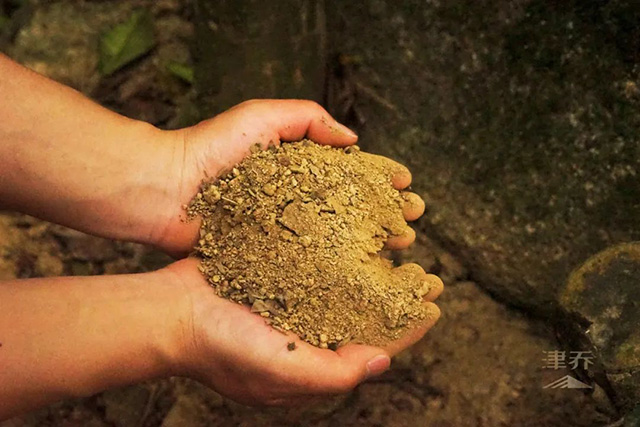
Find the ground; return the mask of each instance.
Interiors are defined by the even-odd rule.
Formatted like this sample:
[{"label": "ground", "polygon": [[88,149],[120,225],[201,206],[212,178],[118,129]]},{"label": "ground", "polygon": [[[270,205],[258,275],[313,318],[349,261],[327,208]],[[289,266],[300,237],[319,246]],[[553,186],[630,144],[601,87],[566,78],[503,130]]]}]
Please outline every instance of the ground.
[{"label": "ground", "polygon": [[[311,425],[414,426],[502,425],[539,426],[574,425],[581,426],[604,425],[609,418],[597,412],[594,400],[578,390],[544,390],[543,386],[565,375],[566,371],[545,369],[542,361],[544,353],[558,348],[549,330],[541,323],[494,301],[474,283],[466,280],[468,274],[455,258],[422,235],[415,246],[401,256],[402,261],[418,262],[429,271],[439,273],[448,284],[439,302],[443,315],[436,327],[418,344],[395,358],[391,371],[358,387],[354,392],[319,403],[308,408],[284,409],[256,409],[238,405],[192,381],[174,378],[108,391],[85,399],[63,402],[4,423],[0,426],[117,426],[298,425],[303,422]],[[170,258],[140,245],[110,242],[21,215],[3,213],[0,217],[0,278],[121,273],[151,270],[170,262]]]}]

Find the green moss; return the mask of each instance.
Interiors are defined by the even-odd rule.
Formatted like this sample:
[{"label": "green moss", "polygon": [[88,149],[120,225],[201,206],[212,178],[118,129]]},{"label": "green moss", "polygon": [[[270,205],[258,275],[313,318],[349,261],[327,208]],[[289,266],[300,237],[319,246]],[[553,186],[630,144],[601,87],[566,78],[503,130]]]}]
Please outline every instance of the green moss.
[{"label": "green moss", "polygon": [[[627,243],[614,246],[607,249],[590,258],[583,264],[571,273],[566,285],[561,291],[559,300],[562,306],[568,310],[575,310],[585,297],[582,293],[586,290],[586,285],[585,281],[589,275],[603,275],[610,264],[615,258],[624,257],[631,260],[640,261],[640,244],[636,243]],[[591,297],[588,294],[586,298]]]},{"label": "green moss", "polygon": [[640,333],[636,333],[636,334],[632,336],[625,342],[619,346],[616,353],[616,357],[617,365],[621,366],[630,367],[640,367]]}]

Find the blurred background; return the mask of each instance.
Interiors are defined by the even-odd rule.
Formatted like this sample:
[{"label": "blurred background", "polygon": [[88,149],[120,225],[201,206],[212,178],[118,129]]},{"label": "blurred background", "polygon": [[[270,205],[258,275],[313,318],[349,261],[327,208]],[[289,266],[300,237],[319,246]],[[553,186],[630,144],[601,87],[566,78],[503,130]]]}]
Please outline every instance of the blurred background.
[{"label": "blurred background", "polygon": [[[84,399],[59,403],[4,423],[0,426],[337,426],[638,426],[640,421],[640,246],[640,190],[637,182],[640,171],[640,2],[632,0],[430,0],[341,2],[336,0],[190,0],[0,0],[0,51],[32,69],[80,91],[110,109],[164,128],[186,127],[249,98],[309,98],[322,103],[335,117],[358,132],[362,148],[404,162],[414,173],[413,189],[427,200],[427,214],[415,224],[418,239],[411,250],[389,255],[397,262],[412,261],[441,276],[447,287],[440,300],[442,319],[422,341],[396,358],[390,371],[349,393],[302,409],[257,409],[240,406],[192,381],[174,378],[109,391]],[[68,275],[109,274],[154,270],[172,261],[166,256],[139,245],[107,241],[17,214],[0,213],[0,279]]]}]

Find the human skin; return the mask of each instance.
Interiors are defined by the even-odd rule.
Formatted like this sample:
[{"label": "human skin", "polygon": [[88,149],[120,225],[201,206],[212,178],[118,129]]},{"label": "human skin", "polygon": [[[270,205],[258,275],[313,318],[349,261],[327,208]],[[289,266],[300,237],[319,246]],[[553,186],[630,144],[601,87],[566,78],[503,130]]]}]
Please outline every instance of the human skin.
[{"label": "human skin", "polygon": [[[351,344],[334,351],[315,348],[295,337],[275,331],[245,307],[217,297],[200,274],[195,259],[186,258],[155,272],[133,275],[16,280],[0,283],[0,419],[64,398],[90,395],[105,389],[159,377],[178,375],[191,377],[240,402],[251,404],[295,404],[315,396],[345,392],[370,376],[386,371],[393,355],[417,341],[436,321],[440,311],[431,302],[442,292],[442,282],[413,265],[398,267],[413,270],[417,280],[431,280],[435,286],[425,299],[434,315],[385,348]],[[251,145],[310,138],[319,143],[340,146],[356,143],[357,137],[314,102],[290,100],[248,101],[196,126],[176,131],[164,131],[106,110],[75,91],[32,72],[0,55],[0,204],[0,208],[19,211],[102,237],[146,243],[180,257],[189,252],[196,240],[199,222],[183,222],[183,206],[192,198],[204,176],[214,177],[247,155]],[[405,216],[409,221],[421,216],[425,204],[414,193],[405,193]],[[398,188],[406,188],[412,179],[406,168],[391,162],[397,171],[392,184]],[[409,227],[406,232],[387,241],[390,248],[405,248],[415,237]],[[288,352],[286,344],[296,340],[297,350]]]}]

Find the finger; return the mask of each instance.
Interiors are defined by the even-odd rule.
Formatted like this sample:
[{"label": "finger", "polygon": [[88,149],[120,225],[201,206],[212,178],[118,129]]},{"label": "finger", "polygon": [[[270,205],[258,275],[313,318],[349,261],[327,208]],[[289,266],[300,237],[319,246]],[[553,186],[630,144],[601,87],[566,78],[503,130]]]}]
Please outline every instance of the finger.
[{"label": "finger", "polygon": [[403,336],[399,339],[392,342],[384,346],[384,350],[391,356],[395,355],[414,344],[422,338],[428,330],[432,328],[439,318],[441,313],[438,307],[434,303],[427,302],[425,305],[427,309],[427,318],[413,327]]},{"label": "finger", "polygon": [[395,268],[393,271],[397,274],[409,280],[420,280],[424,278],[427,274],[424,270],[419,264],[415,263],[407,263]]},{"label": "finger", "polygon": [[322,395],[327,395],[345,393],[351,390],[370,375],[376,375],[387,369],[390,362],[387,353],[383,350],[377,347],[353,344],[349,344],[334,351],[314,347],[304,342],[299,342],[298,348],[287,355],[291,360],[286,362],[287,375],[291,376],[292,382],[298,384],[297,388],[301,394]]},{"label": "finger", "polygon": [[416,236],[415,231],[411,227],[407,226],[404,231],[404,232],[399,235],[389,237],[385,244],[385,248],[392,250],[404,249],[408,247],[415,240]]},{"label": "finger", "polygon": [[411,184],[412,178],[411,172],[409,171],[407,167],[387,157],[375,154],[362,152],[362,154],[371,161],[379,165],[384,166],[389,172],[390,170],[392,184],[396,189],[401,190],[407,187]]},{"label": "finger", "polygon": [[343,146],[354,144],[357,140],[357,135],[347,127],[337,122],[325,109],[315,102],[307,100],[253,100],[239,105],[237,109],[242,109],[242,113],[252,117],[258,117],[262,123],[266,124],[269,131],[275,132],[280,140],[287,141],[297,141],[306,137],[320,144]]},{"label": "finger", "polygon": [[412,180],[412,176],[410,171],[406,167],[401,165],[403,169],[398,169],[394,174],[392,178],[392,185],[397,189],[401,190],[407,188],[411,184]]},{"label": "finger", "polygon": [[421,266],[415,263],[406,263],[394,269],[395,274],[401,275],[404,279],[409,280],[418,281],[422,285],[418,292],[423,296],[423,301],[428,302],[432,302],[440,296],[444,289],[444,285],[442,281],[438,276],[431,274],[427,274]]},{"label": "finger", "polygon": [[423,301],[428,302],[432,302],[436,300],[440,296],[444,290],[444,284],[442,280],[438,276],[431,274],[427,274],[423,280],[427,282],[429,286],[429,290],[423,297]]},{"label": "finger", "polygon": [[409,192],[403,192],[402,195],[404,201],[403,206],[403,213],[406,221],[413,221],[417,219],[422,216],[425,210],[425,204],[423,200],[420,196],[415,193]]},{"label": "finger", "polygon": [[346,363],[353,365],[366,361],[364,370],[360,369],[356,376],[356,380],[354,386],[367,379],[381,374],[389,369],[391,362],[390,355],[385,351],[377,347],[357,344],[349,344],[339,348],[336,352],[343,360]]}]

